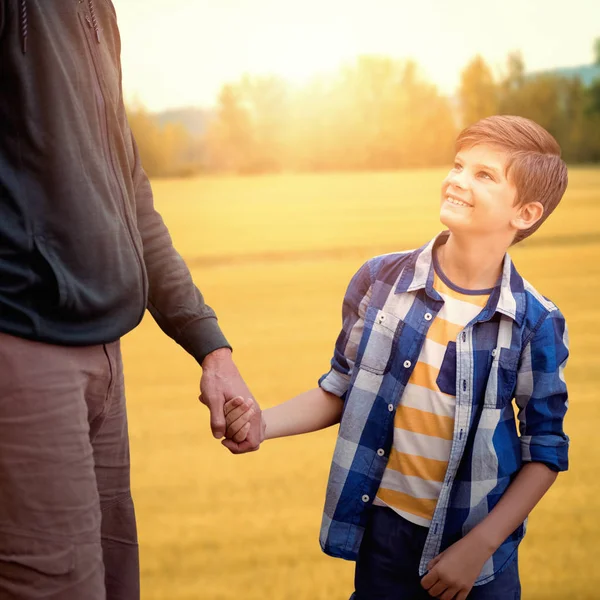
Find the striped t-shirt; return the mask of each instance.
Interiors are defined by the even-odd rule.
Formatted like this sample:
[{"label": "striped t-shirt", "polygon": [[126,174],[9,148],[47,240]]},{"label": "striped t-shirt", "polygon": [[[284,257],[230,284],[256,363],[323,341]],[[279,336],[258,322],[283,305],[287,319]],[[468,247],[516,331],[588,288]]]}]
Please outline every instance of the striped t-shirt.
[{"label": "striped t-shirt", "polygon": [[444,276],[435,260],[434,288],[444,300],[444,305],[430,326],[418,359],[396,411],[394,422],[394,439],[388,462],[374,505],[388,506],[407,520],[422,526],[430,525],[446,472],[453,438],[456,391],[456,339],[464,327],[479,314],[486,304],[492,290],[471,291],[457,288]]}]

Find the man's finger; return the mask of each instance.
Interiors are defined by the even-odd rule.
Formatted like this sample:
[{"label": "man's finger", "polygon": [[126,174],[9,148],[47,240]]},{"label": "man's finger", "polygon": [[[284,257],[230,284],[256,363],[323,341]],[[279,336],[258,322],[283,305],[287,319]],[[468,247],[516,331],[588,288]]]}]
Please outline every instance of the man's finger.
[{"label": "man's finger", "polygon": [[466,600],[470,591],[471,590],[466,590],[468,591],[460,591],[456,597],[455,600]]},{"label": "man's finger", "polygon": [[220,442],[234,454],[240,454],[257,451],[260,447],[247,439],[239,444],[232,440],[224,439]]},{"label": "man's finger", "polygon": [[238,443],[233,441],[233,440],[225,438],[225,439],[221,440],[221,444],[227,448],[231,453],[236,454],[240,454],[239,445]]},{"label": "man's finger", "polygon": [[222,394],[217,394],[209,397],[205,397],[206,403],[210,411],[210,424],[213,435],[215,438],[219,439],[224,436],[226,429],[226,422],[223,410],[225,399]]}]

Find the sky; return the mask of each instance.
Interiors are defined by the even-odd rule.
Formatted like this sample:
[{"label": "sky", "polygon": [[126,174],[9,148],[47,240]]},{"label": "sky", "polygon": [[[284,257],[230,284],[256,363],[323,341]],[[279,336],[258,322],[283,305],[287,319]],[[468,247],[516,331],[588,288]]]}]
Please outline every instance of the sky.
[{"label": "sky", "polygon": [[486,0],[419,0],[412,2],[397,0],[113,0],[121,31],[124,93],[127,101],[141,102],[152,111],[191,106],[209,107],[214,105],[223,84],[236,81],[244,74],[276,74],[299,86],[316,74],[326,74],[364,54],[385,55],[401,59],[412,58],[418,63],[425,78],[438,86],[443,93],[452,94],[460,81],[460,72],[474,55],[481,54],[497,73],[502,69],[509,51],[521,50],[528,72],[593,62],[593,42],[600,34],[600,0],[594,0]]}]

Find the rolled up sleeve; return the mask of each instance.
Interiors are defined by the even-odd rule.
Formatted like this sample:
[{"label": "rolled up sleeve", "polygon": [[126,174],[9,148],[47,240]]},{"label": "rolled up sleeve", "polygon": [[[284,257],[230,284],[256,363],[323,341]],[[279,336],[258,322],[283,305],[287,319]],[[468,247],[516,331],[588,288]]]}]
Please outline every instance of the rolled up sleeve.
[{"label": "rolled up sleeve", "polygon": [[564,376],[564,371],[569,354],[567,325],[564,318],[558,309],[548,314],[525,347],[522,354],[517,377],[516,398],[521,439],[521,452],[523,462],[541,462],[556,472],[568,470],[568,459],[569,437],[564,433],[563,424],[568,405],[567,387]]},{"label": "rolled up sleeve", "polygon": [[319,379],[319,385],[322,389],[339,397],[344,400],[349,387],[356,359],[358,346],[363,333],[366,308],[369,302],[371,291],[371,279],[370,266],[367,261],[351,279],[344,298],[342,310],[342,328],[336,342],[330,370]]}]

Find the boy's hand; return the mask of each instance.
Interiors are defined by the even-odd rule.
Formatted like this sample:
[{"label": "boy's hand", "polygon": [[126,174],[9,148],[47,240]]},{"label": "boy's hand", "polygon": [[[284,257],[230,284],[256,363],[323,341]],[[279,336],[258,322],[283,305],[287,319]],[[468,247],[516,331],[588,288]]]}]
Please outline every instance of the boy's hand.
[{"label": "boy's hand", "polygon": [[482,542],[466,536],[445,550],[428,564],[429,571],[421,580],[422,587],[427,590],[430,596],[443,600],[465,600],[472,588],[475,581],[481,572],[486,561],[491,555],[482,549]]},{"label": "boy's hand", "polygon": [[251,426],[250,422],[256,411],[254,403],[251,399],[245,399],[240,396],[236,396],[224,404],[224,412],[226,424],[226,428],[225,437],[237,443],[243,442],[246,438]]}]

